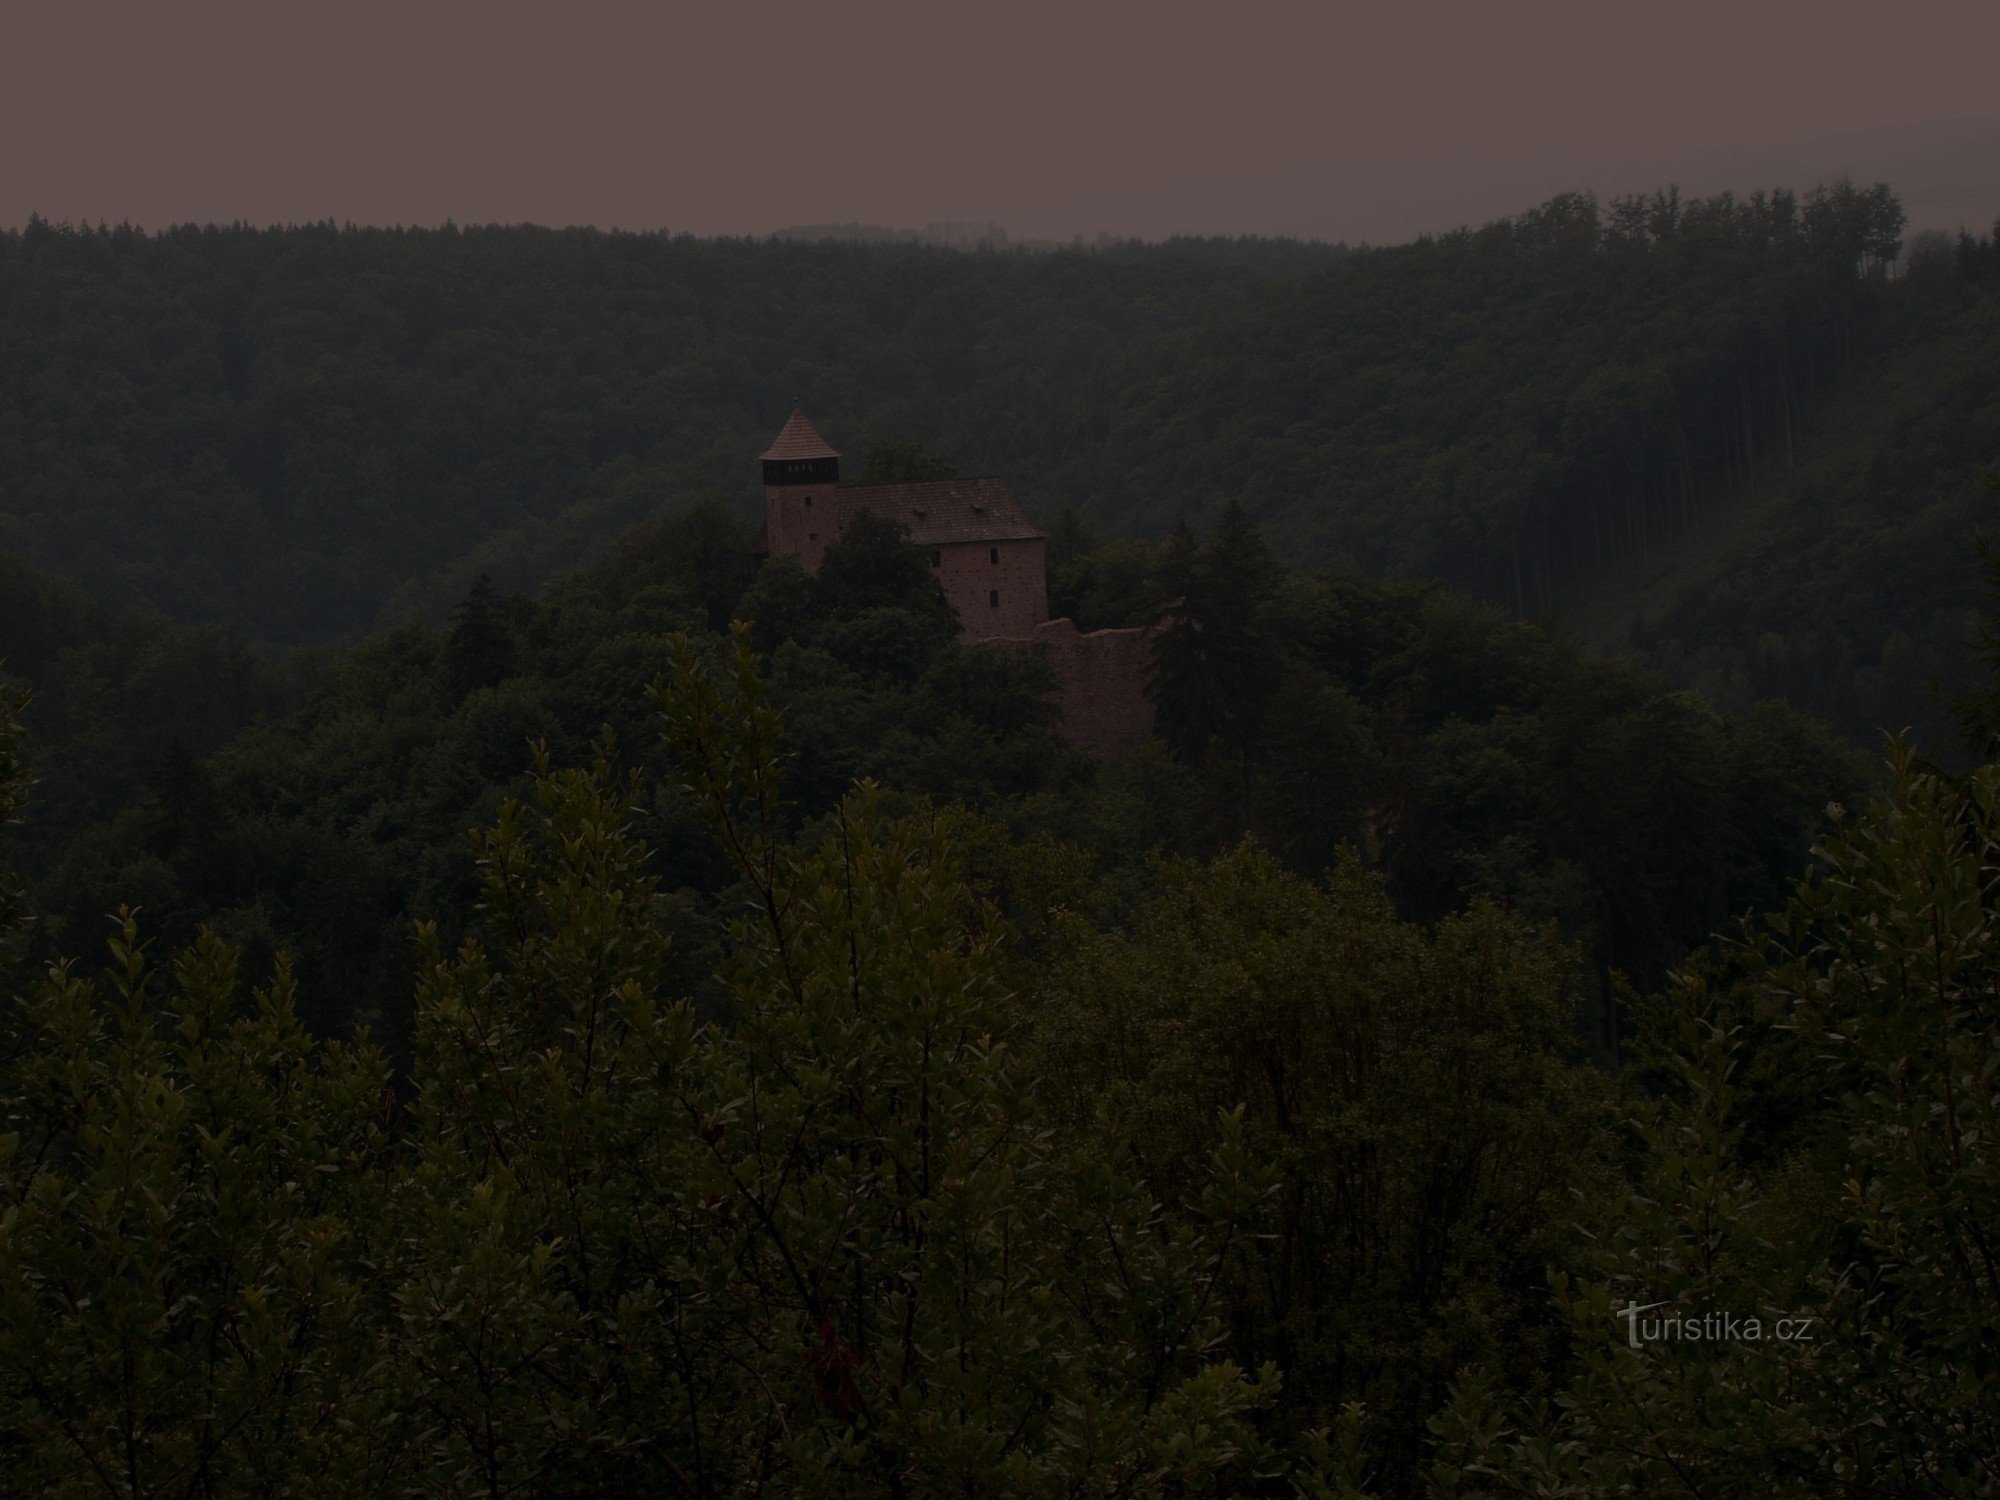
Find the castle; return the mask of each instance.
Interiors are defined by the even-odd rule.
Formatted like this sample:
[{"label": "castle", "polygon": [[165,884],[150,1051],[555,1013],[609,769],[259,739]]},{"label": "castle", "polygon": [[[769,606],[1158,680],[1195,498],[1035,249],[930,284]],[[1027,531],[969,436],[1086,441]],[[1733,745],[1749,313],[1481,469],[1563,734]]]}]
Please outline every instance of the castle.
[{"label": "castle", "polygon": [[1048,619],[1046,533],[1029,524],[1005,480],[992,477],[849,486],[839,484],[839,456],[800,409],[795,409],[761,459],[766,502],[764,550],[770,556],[794,556],[810,572],[817,572],[827,547],[864,511],[900,524],[927,559],[967,639],[1003,648],[1032,650],[1048,661],[1056,673],[1059,724],[1070,741],[1106,759],[1131,754],[1151,737],[1152,711],[1144,689],[1151,669],[1151,628],[1080,632],[1072,619]]},{"label": "castle", "polygon": [[1025,636],[1047,620],[1047,535],[1027,522],[1006,483],[998,478],[956,479],[843,487],[839,483],[837,454],[800,410],[795,410],[762,458],[766,505],[765,549],[771,555],[795,555],[807,570],[816,573],[826,548],[862,510],[906,527],[912,543],[927,552],[935,576],[958,615],[964,635],[974,641]]}]

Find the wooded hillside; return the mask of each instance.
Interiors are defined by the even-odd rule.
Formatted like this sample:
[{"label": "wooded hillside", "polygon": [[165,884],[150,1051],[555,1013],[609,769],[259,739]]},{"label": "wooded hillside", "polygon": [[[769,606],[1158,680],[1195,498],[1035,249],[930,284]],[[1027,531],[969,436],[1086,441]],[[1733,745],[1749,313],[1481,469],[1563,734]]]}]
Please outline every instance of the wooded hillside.
[{"label": "wooded hillside", "polygon": [[1523,614],[1587,610],[1593,639],[1654,652],[1667,669],[1790,695],[1860,736],[1916,716],[1905,659],[1949,675],[1968,593],[1945,577],[1980,516],[1975,477],[2000,451],[1994,351],[2000,258],[1989,239],[1912,246],[1887,279],[1901,218],[1887,192],[1842,188],[1741,200],[1561,200],[1485,229],[1367,253],[1207,241],[1085,252],[971,254],[911,246],[710,241],[533,229],[83,231],[40,225],[0,237],[0,545],[107,598],[239,626],[266,643],[322,641],[448,611],[481,572],[523,589],[600,552],[631,523],[713,494],[748,518],[755,506],[753,457],[793,398],[805,398],[838,444],[918,438],[952,452],[968,472],[1004,472],[1045,525],[1069,505],[1110,533],[1150,541],[1235,499],[1290,558],[1445,581]]}]

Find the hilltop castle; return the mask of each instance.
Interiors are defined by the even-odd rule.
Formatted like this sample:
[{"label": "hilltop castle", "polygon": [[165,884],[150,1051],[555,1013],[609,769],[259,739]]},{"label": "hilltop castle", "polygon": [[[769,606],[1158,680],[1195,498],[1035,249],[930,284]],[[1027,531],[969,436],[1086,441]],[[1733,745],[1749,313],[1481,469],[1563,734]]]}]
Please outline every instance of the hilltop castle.
[{"label": "hilltop castle", "polygon": [[769,554],[795,556],[808,571],[817,572],[825,551],[857,514],[866,511],[906,527],[912,543],[928,553],[930,564],[968,639],[981,640],[1026,637],[1047,620],[1047,535],[1027,522],[1005,481],[990,477],[842,487],[839,482],[839,457],[802,411],[795,410],[761,460],[766,499],[765,549]]},{"label": "hilltop castle", "polygon": [[1145,690],[1150,670],[1152,628],[1080,632],[1072,619],[1048,619],[1046,533],[1029,524],[1005,481],[995,477],[849,486],[839,484],[839,456],[800,409],[795,409],[761,459],[766,502],[764,549],[769,556],[794,556],[810,572],[817,572],[826,551],[857,515],[867,512],[904,526],[912,543],[926,552],[938,583],[959,617],[963,638],[1005,648],[1033,650],[1055,669],[1060,726],[1070,741],[1105,759],[1131,754],[1151,737],[1152,709]]}]

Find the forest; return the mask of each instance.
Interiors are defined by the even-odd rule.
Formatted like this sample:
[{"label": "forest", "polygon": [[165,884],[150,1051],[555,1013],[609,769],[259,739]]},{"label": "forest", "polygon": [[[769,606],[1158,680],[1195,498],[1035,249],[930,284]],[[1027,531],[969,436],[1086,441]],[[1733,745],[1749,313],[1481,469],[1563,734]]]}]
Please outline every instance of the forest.
[{"label": "forest", "polygon": [[536,745],[564,766],[586,762],[607,733],[654,788],[641,828],[685,922],[684,951],[705,954],[721,937],[712,913],[727,872],[702,846],[651,735],[645,697],[669,635],[716,641],[740,618],[767,659],[768,692],[798,744],[789,795],[801,819],[824,816],[858,779],[975,811],[999,841],[1059,845],[1087,863],[1093,903],[1118,916],[1149,887],[1158,856],[1210,857],[1249,836],[1304,874],[1333,869],[1343,846],[1361,851],[1408,916],[1428,922],[1477,896],[1506,903],[1586,945],[1597,1047],[1616,1047],[1614,972],[1649,986],[1731,915],[1776,897],[1807,856],[1831,801],[1850,806],[1874,780],[1871,759],[1777,701],[1732,718],[1659,678],[1435,587],[1286,571],[1239,507],[1201,541],[1184,527],[1150,551],[1106,543],[1076,522],[1054,540],[1052,607],[1119,623],[1169,613],[1155,685],[1161,746],[1124,764],[1098,765],[1055,735],[1038,664],[962,645],[928,569],[895,533],[856,530],[812,577],[784,558],[755,564],[753,532],[711,503],[633,530],[601,561],[529,598],[477,583],[441,629],[412,623],[329,661],[306,687],[212,629],[96,612],[51,583],[44,597],[70,603],[65,645],[51,655],[0,637],[37,701],[23,723],[24,753],[50,770],[10,841],[37,880],[39,959],[94,950],[107,912],[131,901],[170,946],[212,926],[256,956],[298,955],[302,1013],[323,1029],[370,1017],[384,1037],[407,1035],[411,925],[433,920],[451,937],[477,898],[477,870],[464,834],[528,792]]},{"label": "forest", "polygon": [[[50,1495],[1532,1496],[2000,1494],[2000,892],[2000,549],[1977,533],[2000,491],[1993,239],[1901,243],[1894,197],[1841,184],[1796,198],[1560,200],[1499,226],[1382,251],[1237,240],[1031,251],[498,230],[29,230],[0,238],[1,381],[0,950],[0,1488]],[[1089,628],[1152,623],[1153,746],[1101,763],[1058,734],[1046,664],[965,643],[923,555],[891,524],[857,521],[813,572],[760,553],[749,488],[771,410],[817,388],[864,474],[1004,471],[1048,530],[1050,607]]]},{"label": "forest", "polygon": [[1884,730],[1945,724],[1926,686],[1964,677],[1963,626],[1977,600],[1958,562],[1982,518],[1976,478],[2000,451],[2000,252],[1991,236],[1901,238],[1902,210],[1888,188],[1836,185],[1685,201],[1672,191],[1605,204],[1574,194],[1486,227],[1368,251],[1281,241],[1182,240],[1040,253],[843,242],[719,240],[527,228],[130,230],[31,223],[0,241],[0,549],[117,601],[279,645],[343,643],[414,620],[438,625],[481,575],[523,592],[593,559],[630,525],[707,497],[753,518],[756,455],[797,398],[841,447],[915,437],[1011,481],[1045,527],[1070,506],[1107,536],[1149,544],[1238,502],[1288,559],[1444,583],[1526,618],[1551,618],[1737,708],[1783,696],[1873,751]]},{"label": "forest", "polygon": [[[1883,767],[1782,703],[1732,717],[1658,677],[1438,588],[1284,569],[1241,508],[1135,555],[1071,519],[1051,569],[1055,599],[1165,616],[1154,678],[1159,748],[1104,766],[1059,741],[1035,660],[963,646],[922,556],[891,528],[857,525],[808,576],[711,503],[651,523],[533,598],[478,582],[443,626],[405,625],[291,682],[210,629],[115,613],[40,581],[66,643],[22,664],[50,688],[10,707],[0,760],[13,886],[0,1159],[0,1459],[41,1493],[1585,1494],[1782,1481],[1784,1494],[1880,1493],[1885,1477],[1989,1489],[1996,1287],[1971,1251],[1993,1230],[1991,773],[1951,777],[1905,748]],[[1667,1303],[1816,1318],[1816,1345],[1628,1348],[1617,1306]],[[2000,743],[1998,693],[1962,704],[1977,751]]]}]

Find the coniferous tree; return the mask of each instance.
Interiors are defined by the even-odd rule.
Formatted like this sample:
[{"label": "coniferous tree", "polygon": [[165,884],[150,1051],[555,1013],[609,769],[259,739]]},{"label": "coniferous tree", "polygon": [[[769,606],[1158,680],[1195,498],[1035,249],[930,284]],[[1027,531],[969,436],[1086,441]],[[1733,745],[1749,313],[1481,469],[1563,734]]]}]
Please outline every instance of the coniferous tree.
[{"label": "coniferous tree", "polygon": [[[1952,709],[1962,737],[1981,760],[1990,761],[2000,758],[2000,547],[1982,535],[1974,540],[1983,592],[1973,624],[1972,641],[1977,665],[1984,671],[1985,682],[1964,688],[1952,701]],[[2000,470],[1988,474],[1984,482],[1989,493],[2000,498]]]},{"label": "coniferous tree", "polygon": [[1264,613],[1279,575],[1274,557],[1240,504],[1231,500],[1209,542],[1198,547],[1183,524],[1161,549],[1155,577],[1167,610],[1155,648],[1151,691],[1159,734],[1180,757],[1197,765],[1213,754],[1225,758],[1234,780],[1232,821],[1240,828],[1250,820],[1250,779],[1271,698],[1282,665],[1265,630]]},{"label": "coniferous tree", "polygon": [[445,683],[452,702],[457,703],[475,690],[497,685],[519,670],[520,647],[511,625],[507,605],[487,575],[481,574],[471,591],[454,612],[452,628],[444,641]]},{"label": "coniferous tree", "polygon": [[228,813],[213,783],[185,742],[177,737],[171,741],[148,785],[146,802],[150,825],[148,843],[163,856],[211,845],[226,824]]},{"label": "coniferous tree", "polygon": [[1226,507],[1214,535],[1204,547],[1196,573],[1196,599],[1202,645],[1209,658],[1221,708],[1219,732],[1237,768],[1246,800],[1250,770],[1256,758],[1280,663],[1265,627],[1264,613],[1278,578],[1278,565],[1262,535],[1238,501],[1232,500]]},{"label": "coniferous tree", "polygon": [[[0,836],[17,823],[27,799],[29,780],[18,751],[22,731],[18,716],[26,701],[25,695],[0,689]],[[0,985],[4,985],[11,971],[24,917],[22,893],[16,873],[0,860]]]},{"label": "coniferous tree", "polygon": [[1156,733],[1176,756],[1190,765],[1201,765],[1223,721],[1221,686],[1215,681],[1212,661],[1203,643],[1199,596],[1199,548],[1190,529],[1183,520],[1160,547],[1154,563],[1154,591],[1161,604],[1161,622],[1152,647],[1152,669],[1146,690],[1154,706]]},{"label": "coniferous tree", "polygon": [[1098,547],[1100,541],[1074,502],[1066,500],[1049,530],[1048,545],[1048,562],[1052,572],[1072,564]]}]

